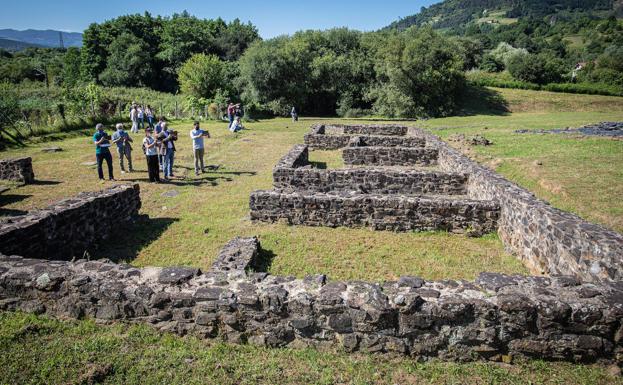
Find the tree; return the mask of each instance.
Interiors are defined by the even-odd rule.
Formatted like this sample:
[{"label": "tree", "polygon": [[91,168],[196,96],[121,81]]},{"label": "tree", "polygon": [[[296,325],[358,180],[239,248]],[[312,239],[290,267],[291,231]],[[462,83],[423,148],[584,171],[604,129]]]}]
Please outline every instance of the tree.
[{"label": "tree", "polygon": [[508,69],[510,73],[515,79],[527,82],[539,84],[544,84],[560,82],[565,71],[564,63],[561,60],[546,54],[528,54],[526,55],[517,55],[511,58],[508,64]]},{"label": "tree", "polygon": [[219,90],[225,89],[227,85],[225,76],[226,72],[225,65],[216,55],[194,54],[183,64],[179,70],[178,75],[180,86],[183,93],[193,97],[210,99],[214,98]]},{"label": "tree", "polygon": [[63,58],[62,83],[66,86],[74,86],[80,80],[81,70],[81,58],[80,49],[75,47],[71,47],[67,49],[67,50]]},{"label": "tree", "polygon": [[411,28],[404,33],[391,35],[378,50],[376,58],[377,83],[368,95],[374,102],[374,110],[381,115],[396,117],[446,116],[453,111],[465,81],[462,69],[463,64],[449,40],[436,33],[430,28]]},{"label": "tree", "polygon": [[151,84],[153,72],[148,63],[150,59],[147,44],[141,39],[129,33],[125,32],[117,37],[110,46],[110,54],[108,58],[106,67],[99,78],[104,85],[113,86],[147,86]]}]

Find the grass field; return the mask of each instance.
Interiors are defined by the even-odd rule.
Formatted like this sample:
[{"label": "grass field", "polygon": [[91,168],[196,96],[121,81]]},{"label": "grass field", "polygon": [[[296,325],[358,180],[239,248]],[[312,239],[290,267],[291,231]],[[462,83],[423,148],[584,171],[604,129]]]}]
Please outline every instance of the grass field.
[{"label": "grass field", "polygon": [[[506,252],[495,234],[476,239],[442,233],[407,233],[375,232],[365,229],[328,229],[251,223],[248,218],[248,196],[253,189],[270,188],[272,166],[293,144],[302,142],[303,135],[317,119],[305,119],[295,124],[283,118],[247,124],[249,129],[236,136],[229,134],[222,123],[207,124],[214,138],[208,142],[207,163],[221,167],[197,178],[192,172],[188,121],[175,122],[172,127],[180,131],[176,172],[180,178],[169,184],[153,185],[146,182],[145,164],[138,145],[134,155],[138,173],[116,174],[120,181],[139,182],[143,205],[141,219],[130,229],[121,229],[95,256],[129,261],[138,266],[192,265],[206,269],[224,243],[234,236],[259,235],[264,249],[273,256],[270,273],[301,276],[311,273],[326,273],[333,279],[388,280],[408,273],[430,279],[453,278],[473,279],[481,270],[525,274],[525,268]],[[418,363],[405,359],[309,350],[269,349],[228,345],[156,333],[146,326],[100,326],[91,321],[62,322],[29,315],[0,312],[0,383],[314,383],[577,384],[620,384],[622,379],[610,377],[603,367],[529,361],[510,366],[490,363],[451,364],[441,363]],[[555,135],[515,134],[513,130],[570,127],[607,120],[623,120],[623,98],[509,90],[492,90],[507,101],[508,113],[491,112],[411,123],[428,128],[444,138],[454,133],[482,134],[494,142],[493,146],[470,149],[470,155],[557,206],[619,231],[623,231],[623,167],[623,141]],[[0,193],[0,215],[16,215],[82,191],[101,189],[94,167],[82,164],[94,160],[89,131],[58,135],[63,140],[51,142],[36,138],[29,146],[0,153],[1,158],[22,155],[32,156],[38,183]],[[339,152],[313,152],[312,160],[326,162],[329,167],[340,167]],[[65,151],[57,153],[41,153],[45,146],[61,146]],[[161,195],[173,190],[180,194],[169,199]]]}]

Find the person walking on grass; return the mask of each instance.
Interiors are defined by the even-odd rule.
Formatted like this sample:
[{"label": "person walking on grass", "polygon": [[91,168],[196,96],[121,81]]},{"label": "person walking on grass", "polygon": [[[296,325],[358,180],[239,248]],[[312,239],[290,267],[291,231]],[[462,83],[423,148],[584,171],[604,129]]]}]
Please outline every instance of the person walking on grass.
[{"label": "person walking on grass", "polygon": [[291,110],[291,115],[293,123],[298,121],[298,114],[295,107],[293,106]]},{"label": "person walking on grass", "polygon": [[132,151],[131,143],[134,142],[127,132],[123,129],[124,127],[122,123],[118,123],[116,126],[116,132],[112,136],[112,143],[116,144],[119,157],[119,162],[121,173],[125,173],[124,158],[126,158],[128,163],[128,168],[129,172],[133,172],[132,159],[131,155]]},{"label": "person walking on grass", "polygon": [[210,134],[207,130],[205,131],[200,128],[200,124],[197,120],[194,123],[194,128],[190,132],[190,136],[193,142],[194,163],[195,171],[195,175],[199,175],[199,172],[204,173],[204,137],[210,138]]},{"label": "person walking on grass", "polygon": [[162,131],[159,136],[160,142],[161,140],[160,152],[163,157],[163,171],[164,179],[167,180],[175,176],[173,175],[174,155],[176,150],[174,142],[177,138],[176,133],[168,130],[167,123],[163,121],[162,126]]},{"label": "person walking on grass", "polygon": [[138,133],[138,112],[136,104],[133,104],[131,109],[130,112],[130,118],[132,125],[130,130],[134,133]]},{"label": "person walking on grass", "polygon": [[148,128],[145,132],[145,137],[143,140],[143,147],[146,157],[149,179],[150,182],[160,182],[159,169],[157,142],[154,137],[155,135],[152,129]]},{"label": "person walking on grass", "polygon": [[93,140],[96,147],[96,156],[98,175],[101,182],[105,181],[102,167],[103,164],[104,159],[107,163],[109,180],[114,181],[113,171],[112,156],[109,149],[111,145],[110,141],[111,137],[105,132],[103,124],[99,123],[96,126],[96,132],[93,137]]}]

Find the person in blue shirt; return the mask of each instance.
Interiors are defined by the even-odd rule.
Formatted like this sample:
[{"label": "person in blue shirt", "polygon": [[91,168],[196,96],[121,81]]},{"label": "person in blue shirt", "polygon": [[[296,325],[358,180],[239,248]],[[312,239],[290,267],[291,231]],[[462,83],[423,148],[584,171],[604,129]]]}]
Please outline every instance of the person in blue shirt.
[{"label": "person in blue shirt", "polygon": [[205,131],[200,128],[200,123],[197,121],[195,121],[193,130],[190,131],[190,136],[193,142],[194,165],[195,169],[195,175],[199,175],[200,172],[204,174],[204,137],[210,138],[210,134],[207,130]]},{"label": "person in blue shirt", "polygon": [[128,162],[129,172],[133,172],[132,159],[131,152],[132,154],[132,149],[131,144],[133,141],[127,132],[123,129],[124,127],[122,123],[118,123],[116,126],[116,132],[112,136],[112,143],[116,144],[119,157],[119,162],[122,173],[125,173],[124,158],[126,158]]},{"label": "person in blue shirt", "polygon": [[104,181],[104,176],[102,167],[104,159],[106,161],[108,168],[108,172],[109,178],[112,182],[114,180],[113,171],[112,156],[110,152],[111,141],[111,137],[104,130],[103,124],[99,123],[96,126],[96,132],[93,137],[93,140],[96,147],[96,157],[98,174],[100,181]]}]

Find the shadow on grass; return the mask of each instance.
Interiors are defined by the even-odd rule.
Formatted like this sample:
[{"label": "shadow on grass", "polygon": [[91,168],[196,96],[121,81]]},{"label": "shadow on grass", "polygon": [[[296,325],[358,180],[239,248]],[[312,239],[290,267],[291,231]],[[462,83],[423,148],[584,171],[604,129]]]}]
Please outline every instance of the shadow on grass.
[{"label": "shadow on grass", "polygon": [[508,107],[508,103],[499,92],[485,87],[468,84],[460,98],[457,115],[507,115],[511,112]]},{"label": "shadow on grass", "polygon": [[260,248],[257,259],[253,261],[253,271],[258,272],[266,272],[269,270],[276,255],[271,250],[267,250]]},{"label": "shadow on grass", "polygon": [[165,231],[174,223],[180,220],[176,218],[150,218],[146,215],[140,215],[134,223],[118,227],[113,230],[107,240],[101,243],[97,249],[91,254],[91,259],[107,258],[117,263],[122,262],[128,263],[135,259],[139,252],[156,240],[160,238]]},{"label": "shadow on grass", "polygon": [[30,184],[35,185],[57,185],[63,183],[60,181],[54,181],[40,180],[36,180]]},{"label": "shadow on grass", "polygon": [[24,215],[28,213],[28,211],[13,209],[4,208],[3,206],[18,202],[28,198],[33,195],[27,195],[5,194],[0,194],[0,217],[10,217]]},{"label": "shadow on grass", "polygon": [[310,164],[312,168],[321,169],[327,169],[327,163],[325,162],[310,161],[309,164]]}]

